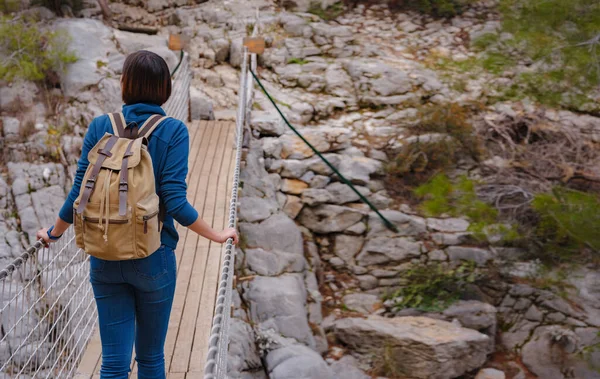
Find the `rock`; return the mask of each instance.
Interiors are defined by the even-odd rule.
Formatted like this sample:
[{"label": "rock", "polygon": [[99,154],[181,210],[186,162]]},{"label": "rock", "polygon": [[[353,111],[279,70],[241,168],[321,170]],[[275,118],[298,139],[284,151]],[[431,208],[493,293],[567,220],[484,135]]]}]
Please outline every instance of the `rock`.
[{"label": "rock", "polygon": [[24,109],[33,108],[35,99],[39,92],[39,90],[36,84],[32,82],[19,80],[15,80],[11,84],[0,86],[0,110],[15,112]]},{"label": "rock", "polygon": [[491,368],[487,368],[479,371],[475,378],[476,379],[506,379],[505,373],[499,370],[498,370]]},{"label": "rock", "polygon": [[[578,359],[576,352],[579,347],[579,338],[573,331],[561,326],[544,326],[536,329],[529,341],[523,346],[521,355],[523,363],[531,372],[541,378],[565,378],[564,373],[577,363]],[[600,373],[590,368],[587,373],[577,377],[588,378],[600,378]]]},{"label": "rock", "polygon": [[10,117],[6,116],[1,118],[2,131],[4,138],[8,141],[15,141],[19,140],[20,136],[20,122],[18,118]]},{"label": "rock", "polygon": [[287,159],[289,160],[283,160],[282,163],[283,168],[282,169],[281,176],[287,178],[292,178],[296,179],[300,178],[307,172],[309,163],[305,160]]},{"label": "rock", "polygon": [[310,206],[314,206],[319,205],[325,203],[332,202],[333,198],[331,193],[325,189],[316,189],[310,188],[312,189],[307,189],[302,192],[302,202]]},{"label": "rock", "polygon": [[427,219],[427,227],[433,231],[447,233],[466,232],[469,226],[469,222],[463,219],[454,218],[444,219],[438,219],[431,218]]},{"label": "rock", "polygon": [[365,319],[357,318],[347,318],[336,321],[334,327],[334,336],[366,359],[384,354],[388,357],[387,363],[391,365],[396,372],[409,372],[414,378],[455,378],[481,367],[485,362],[488,354],[492,352],[492,342],[489,337],[476,331],[460,327],[448,322],[422,317],[406,317],[386,318],[372,315]]},{"label": "rock", "polygon": [[352,80],[348,74],[340,67],[336,65],[329,65],[326,71],[325,78],[325,92],[331,95],[342,98],[354,98],[354,88]]},{"label": "rock", "polygon": [[240,199],[240,203],[238,216],[240,222],[255,222],[265,220],[277,211],[277,204],[270,199],[253,197],[249,197]]},{"label": "rock", "polygon": [[65,30],[71,37],[69,48],[78,58],[77,62],[68,65],[65,73],[61,75],[61,87],[66,97],[75,97],[88,87],[96,85],[106,76],[98,71],[98,61],[105,61],[110,54],[117,54],[116,46],[112,43],[113,30],[105,25],[100,21],[91,19],[61,19],[55,23],[57,29]]},{"label": "rock", "polygon": [[377,96],[385,96],[385,97],[404,94],[412,90],[413,86],[412,79],[403,71],[378,61],[369,59],[355,59],[344,62],[344,66],[356,84],[362,83],[366,83],[366,88],[370,89],[369,94]]},{"label": "rock", "polygon": [[361,249],[364,243],[364,238],[362,237],[345,235],[343,234],[339,234],[335,236],[334,253],[348,264],[353,264],[354,258],[358,253]]},{"label": "rock", "polygon": [[343,297],[342,301],[345,306],[350,310],[355,311],[366,314],[370,314],[376,310],[375,306],[381,303],[377,296],[371,294],[363,293],[353,293],[347,295]]},{"label": "rock", "polygon": [[250,125],[253,129],[258,130],[261,134],[278,136],[282,135],[285,131],[285,127],[282,121],[280,116],[274,112],[253,111],[251,117]]},{"label": "rock", "polygon": [[277,138],[273,137],[263,137],[265,138],[261,138],[261,140],[263,144],[263,150],[266,156],[274,157],[275,158],[279,158],[281,155],[281,151],[282,147],[281,143]]},{"label": "rock", "polygon": [[268,277],[258,276],[249,282],[245,297],[250,306],[250,318],[263,329],[273,329],[285,337],[292,338],[314,347],[315,341],[308,324],[305,307],[306,303],[306,290],[302,274],[284,274],[277,277]]},{"label": "rock", "polygon": [[[306,140],[313,145],[314,148],[321,153],[340,150],[350,146],[350,132],[344,128],[335,128],[326,127],[317,129],[302,129],[301,132]],[[313,150],[304,143],[299,137],[294,134],[287,133],[281,136],[280,140],[283,146],[282,151],[282,158],[287,159],[303,159],[312,157],[314,154]]]},{"label": "rock", "polygon": [[344,266],[345,266],[345,261],[338,257],[334,257],[330,259],[329,262],[334,268],[340,268]]},{"label": "rock", "polygon": [[[336,204],[343,204],[357,201],[360,199],[359,195],[354,192],[349,186],[343,183],[339,182],[335,182],[327,186],[326,189],[331,195],[331,199],[330,201]],[[364,196],[368,196],[370,192],[368,188],[360,186],[355,186],[355,189]]]},{"label": "rock", "polygon": [[352,235],[361,235],[365,233],[367,229],[367,228],[364,222],[360,222],[350,227],[345,230],[345,233]]},{"label": "rock", "polygon": [[369,213],[369,228],[368,237],[385,237],[408,236],[417,236],[427,232],[425,219],[417,216],[412,216],[401,212],[390,210],[379,211],[384,217],[398,228],[399,232],[397,233],[387,228],[380,217],[374,212]]},{"label": "rock", "polygon": [[231,372],[239,372],[253,370],[262,367],[262,363],[256,347],[254,333],[250,325],[243,321],[235,318],[230,319],[230,337],[228,355],[228,374],[232,377]]},{"label": "rock", "polygon": [[278,349],[271,352],[266,356],[265,364],[270,379],[335,379],[333,372],[318,353],[305,346],[296,344]]},{"label": "rock", "polygon": [[446,246],[460,245],[468,241],[470,233],[431,233],[431,237],[434,242],[439,245]]},{"label": "rock", "polygon": [[357,367],[358,363],[351,355],[346,355],[339,360],[335,362],[330,366],[334,374],[334,378],[353,379],[370,379],[371,377],[367,375],[358,368]]},{"label": "rock", "polygon": [[303,205],[303,204],[300,198],[296,196],[288,195],[287,195],[285,204],[282,211],[292,219],[295,219],[298,215],[302,209]]},{"label": "rock", "polygon": [[359,157],[355,156],[341,161],[339,168],[339,172],[348,180],[354,183],[363,185],[369,182],[370,179],[370,175],[381,172],[383,166],[381,162],[367,157]]},{"label": "rock", "polygon": [[470,301],[459,301],[443,311],[443,315],[450,318],[454,318],[458,320],[462,326],[467,328],[477,330],[494,338],[496,333],[496,328],[497,322],[496,318],[497,310],[494,306],[477,301],[472,300]]},{"label": "rock", "polygon": [[330,178],[326,176],[322,175],[315,175],[311,180],[309,184],[311,188],[315,188],[320,189],[325,188],[330,181]]},{"label": "rock", "polygon": [[298,219],[300,223],[312,231],[318,233],[325,233],[340,232],[360,221],[363,217],[362,213],[352,208],[326,204],[315,207],[305,207],[300,214]]},{"label": "rock", "polygon": [[373,289],[377,287],[379,282],[377,278],[371,275],[358,275],[360,276],[356,276],[356,278],[359,282],[359,287],[363,290],[367,291]]},{"label": "rock", "polygon": [[215,62],[226,62],[229,56],[230,48],[230,43],[228,39],[222,38],[219,38],[210,40],[209,45],[215,52]]},{"label": "rock", "polygon": [[305,267],[305,260],[303,255],[274,250],[268,252],[261,249],[246,249],[245,252],[246,262],[249,269],[260,275],[267,276],[277,276],[287,272],[288,273],[293,273],[302,272]]},{"label": "rock", "polygon": [[[309,169],[317,174],[324,175],[331,175],[333,172],[329,166],[325,164],[323,160],[318,157],[314,157],[306,160]],[[341,157],[337,154],[324,154],[323,156],[328,160],[331,165],[337,169],[339,166],[341,161]]]},{"label": "rock", "polygon": [[362,266],[368,266],[378,264],[382,264],[390,262],[402,262],[415,257],[419,257],[425,248],[421,241],[416,241],[411,238],[406,238],[402,237],[398,238],[376,237],[367,240],[359,255],[356,258],[357,263]]},{"label": "rock", "polygon": [[301,194],[304,190],[308,188],[308,184],[302,181],[295,179],[283,179],[282,182],[281,187],[281,191],[285,193],[297,195]]},{"label": "rock", "polygon": [[492,259],[492,253],[488,250],[477,248],[464,247],[456,246],[448,247],[446,251],[451,261],[459,261],[463,260],[472,261],[476,263],[480,267],[485,265],[488,261]]},{"label": "rock", "polygon": [[195,87],[191,85],[190,90],[190,112],[192,120],[214,120],[215,118],[213,110],[213,103],[205,94]]},{"label": "rock", "polygon": [[160,35],[150,35],[142,33],[136,33],[123,31],[116,29],[118,30],[114,30],[114,37],[123,53],[127,55],[140,50],[151,47],[167,47],[167,41],[165,37]]},{"label": "rock", "polygon": [[[282,213],[278,213],[265,220],[258,224],[240,223],[240,233],[244,236],[247,248],[261,248],[268,251],[273,250],[277,250],[297,254],[303,254],[303,241],[301,233],[296,224],[289,217]],[[281,235],[286,235],[285,239],[280,238]]]},{"label": "rock", "polygon": [[501,334],[500,341],[503,346],[508,350],[511,351],[518,347],[520,347],[525,341],[529,339],[531,333],[539,324],[525,320],[521,320],[512,325],[509,330]]},{"label": "rock", "polygon": [[243,60],[243,38],[237,38],[232,40],[230,47],[229,57],[229,61],[230,65],[237,68],[241,67]]}]

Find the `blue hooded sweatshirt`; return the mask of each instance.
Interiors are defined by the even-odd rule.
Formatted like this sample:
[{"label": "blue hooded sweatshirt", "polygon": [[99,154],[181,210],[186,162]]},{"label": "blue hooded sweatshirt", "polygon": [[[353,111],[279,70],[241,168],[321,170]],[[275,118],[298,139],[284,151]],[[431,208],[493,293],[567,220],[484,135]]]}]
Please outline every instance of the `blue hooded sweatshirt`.
[{"label": "blue hooded sweatshirt", "polygon": [[[166,213],[161,234],[161,243],[173,249],[176,248],[179,237],[174,225],[174,220],[185,226],[189,226],[197,220],[199,214],[187,200],[186,194],[187,186],[185,182],[188,170],[189,138],[188,130],[185,124],[178,120],[170,118],[165,120],[156,128],[148,139],[148,150],[152,159],[155,179],[155,188]],[[85,172],[89,164],[88,153],[106,133],[113,133],[111,122],[106,114],[93,119],[84,138],[82,150],[73,186],[64,204],[59,213],[59,218],[68,223],[73,223],[73,203],[79,194]],[[153,114],[165,115],[164,111],[160,106],[149,103],[139,103],[123,106],[122,110],[127,124],[135,122],[140,126]]]}]

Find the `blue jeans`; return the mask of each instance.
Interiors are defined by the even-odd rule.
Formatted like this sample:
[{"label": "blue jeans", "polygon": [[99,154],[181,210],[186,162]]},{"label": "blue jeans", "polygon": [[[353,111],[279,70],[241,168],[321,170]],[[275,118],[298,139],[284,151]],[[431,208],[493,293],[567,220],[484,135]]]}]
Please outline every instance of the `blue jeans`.
[{"label": "blue jeans", "polygon": [[129,373],[133,346],[135,342],[136,359],[138,366],[138,379],[166,379],[165,369],[164,347],[175,289],[176,279],[176,260],[174,250],[163,245],[150,256],[142,259],[122,261],[109,261],[90,257],[90,279],[97,305],[102,349],[101,379],[127,379]]}]

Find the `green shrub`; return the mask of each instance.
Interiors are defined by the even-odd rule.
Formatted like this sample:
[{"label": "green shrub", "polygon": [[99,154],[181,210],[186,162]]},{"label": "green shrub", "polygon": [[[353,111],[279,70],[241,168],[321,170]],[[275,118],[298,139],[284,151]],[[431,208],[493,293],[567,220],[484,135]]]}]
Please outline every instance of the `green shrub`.
[{"label": "green shrub", "polygon": [[18,0],[0,0],[0,13],[5,13],[5,14],[13,12],[20,10],[20,1]]},{"label": "green shrub", "polygon": [[288,60],[288,64],[296,64],[303,65],[308,63],[308,61],[302,58],[298,58],[294,57]]},{"label": "green shrub", "polygon": [[436,173],[442,172],[451,167],[459,160],[468,157],[478,161],[482,153],[481,144],[474,132],[473,127],[469,120],[473,112],[472,107],[455,104],[448,104],[422,109],[419,115],[420,123],[411,130],[411,134],[418,136],[429,134],[442,134],[442,138],[420,141],[404,146],[387,168],[388,173],[402,178],[406,185],[417,185],[428,180]]},{"label": "green shrub", "polygon": [[575,255],[579,254],[584,248],[595,252],[600,251],[600,202],[597,195],[577,191],[556,186],[551,193],[537,194],[532,203],[532,207],[539,218],[535,231],[536,238],[543,244],[546,257],[562,261],[570,260]]},{"label": "green shrub", "polygon": [[[533,72],[522,73],[515,78],[515,85],[505,90],[505,98],[516,99],[531,97],[544,104],[577,109],[583,106],[588,106],[592,101],[584,95],[600,85],[600,61],[597,52],[600,47],[600,2],[585,0],[547,0],[541,1],[501,0],[502,31],[510,33],[514,38],[501,40],[497,35],[485,35],[474,41],[473,45],[478,49],[487,49],[480,60],[483,67],[496,74],[514,65],[517,59],[529,61],[535,65]],[[564,96],[572,92],[574,96]]]},{"label": "green shrub", "polygon": [[456,15],[462,13],[467,5],[473,1],[469,0],[391,0],[389,3],[390,7],[396,9],[407,9],[414,10],[432,15],[438,17],[451,17]]},{"label": "green shrub", "polygon": [[50,74],[64,71],[68,63],[72,63],[77,60],[76,56],[68,50],[69,35],[62,31],[49,31],[40,29],[36,24],[19,19],[13,20],[3,17],[0,21],[0,50],[6,58],[0,68],[0,79],[9,81],[18,78],[35,81],[42,81]]},{"label": "green shrub", "polygon": [[307,12],[317,16],[326,21],[334,20],[344,12],[345,8],[342,2],[338,2],[330,6],[325,9],[323,9],[320,2],[316,1],[317,2],[312,2]]},{"label": "green shrub", "polygon": [[399,310],[409,308],[413,308],[425,311],[440,311],[448,307],[462,298],[465,294],[467,289],[467,285],[475,281],[477,273],[474,262],[466,262],[455,268],[449,268],[441,264],[419,265],[403,273],[403,277],[409,284],[401,288],[389,298],[395,299],[395,309]]},{"label": "green shrub", "polygon": [[513,242],[521,238],[516,225],[508,226],[500,223],[498,210],[492,206],[478,199],[475,188],[476,183],[465,176],[459,178],[453,183],[445,174],[438,174],[429,181],[416,188],[413,192],[419,198],[423,200],[419,208],[425,215],[433,217],[443,215],[468,218],[470,222],[469,230],[475,238],[485,242],[491,237],[498,238],[503,242]]}]

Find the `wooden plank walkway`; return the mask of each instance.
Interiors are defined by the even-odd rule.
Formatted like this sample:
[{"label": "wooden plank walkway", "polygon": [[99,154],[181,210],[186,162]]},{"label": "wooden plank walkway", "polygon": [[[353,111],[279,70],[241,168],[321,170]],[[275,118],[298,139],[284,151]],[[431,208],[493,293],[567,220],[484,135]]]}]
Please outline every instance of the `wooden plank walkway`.
[{"label": "wooden plank walkway", "polygon": [[[181,225],[176,225],[180,238],[176,253],[178,270],[175,296],[168,331],[165,349],[165,359],[169,379],[191,379],[202,378],[220,271],[221,258],[224,251],[224,246],[214,243],[197,235]],[[187,180],[188,184],[188,199],[207,223],[220,230],[227,226],[233,171],[235,163],[235,149],[234,142],[235,122],[201,121],[189,124],[190,144],[189,169]],[[101,347],[98,330],[90,341],[78,369],[76,379],[99,378],[101,359]],[[132,369],[131,378],[137,378],[137,366],[132,357]]]}]

